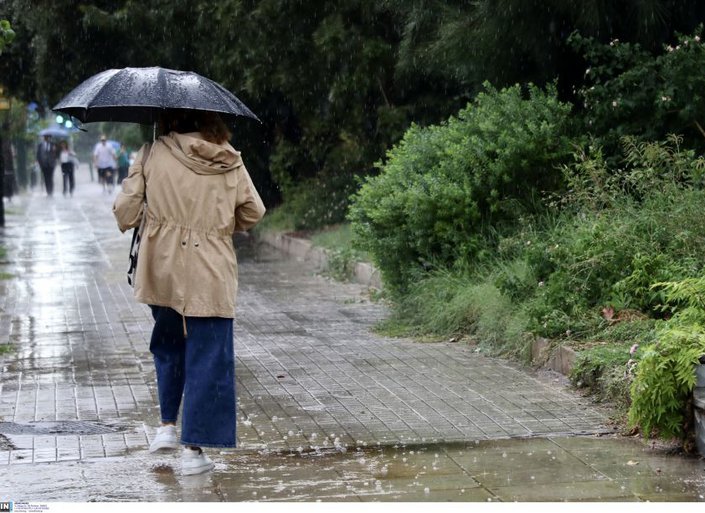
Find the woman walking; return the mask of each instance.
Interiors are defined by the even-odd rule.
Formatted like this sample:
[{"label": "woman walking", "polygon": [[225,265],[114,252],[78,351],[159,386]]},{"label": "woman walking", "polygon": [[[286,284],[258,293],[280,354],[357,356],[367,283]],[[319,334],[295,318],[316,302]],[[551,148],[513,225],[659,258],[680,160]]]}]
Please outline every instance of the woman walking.
[{"label": "woman walking", "polygon": [[228,143],[230,134],[218,114],[192,111],[167,111],[160,121],[162,135],[151,145],[143,146],[129,170],[113,208],[120,231],[139,226],[143,214],[145,219],[135,276],[134,293],[138,301],[150,305],[155,322],[150,343],[155,362],[161,418],[161,424],[150,447],[150,452],[179,448],[176,420],[183,399],[180,443],[184,446],[182,457],[182,472],[187,475],[208,472],[214,465],[202,447],[235,447],[236,433],[233,327],[237,286],[237,265],[232,236],[234,232],[247,230],[263,217],[265,209],[238,152]]},{"label": "woman walking", "polygon": [[68,195],[73,196],[75,185],[75,170],[76,154],[69,149],[68,141],[62,140],[60,143],[60,160],[63,182],[63,194],[65,198]]}]

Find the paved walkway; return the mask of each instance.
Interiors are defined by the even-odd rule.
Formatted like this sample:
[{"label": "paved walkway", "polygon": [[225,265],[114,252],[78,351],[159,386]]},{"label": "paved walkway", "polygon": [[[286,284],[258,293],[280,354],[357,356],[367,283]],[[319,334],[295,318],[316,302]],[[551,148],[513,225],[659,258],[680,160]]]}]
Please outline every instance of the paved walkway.
[{"label": "paved walkway", "polygon": [[[273,250],[244,244],[241,251],[239,313],[235,328],[239,448],[215,458],[246,458],[248,454],[347,453],[365,448],[430,447],[439,442],[501,445],[521,438],[560,439],[567,435],[613,432],[603,411],[551,380],[544,379],[504,361],[484,357],[466,346],[452,343],[427,344],[375,336],[369,328],[386,314],[382,305],[369,301],[361,285],[335,283],[317,274],[308,264],[287,258]],[[113,198],[88,180],[85,169],[74,198],[46,198],[38,192],[15,199],[7,207],[7,226],[0,234],[0,241],[9,251],[0,271],[14,276],[0,283],[0,464],[19,470],[26,464],[94,462],[130,473],[129,456],[144,457],[159,417],[154,371],[148,347],[151,323],[148,308],[133,301],[125,274],[130,235],[118,233],[111,212]],[[567,454],[566,458],[584,466],[585,460]],[[565,448],[565,442],[541,442]],[[505,458],[507,449],[500,449],[498,458]]]},{"label": "paved walkway", "polygon": [[[383,307],[367,300],[361,286],[336,283],[317,275],[307,266],[270,251],[243,251],[236,337],[239,447],[243,449],[280,448],[303,451],[328,447],[342,448],[364,444],[422,443],[605,432],[605,417],[580,397],[548,385],[502,361],[486,358],[459,344],[426,344],[374,336],[369,328],[384,315]],[[133,300],[125,278],[126,256],[131,236],[118,233],[110,209],[114,196],[102,193],[97,184],[82,182],[74,198],[47,198],[38,193],[20,198],[8,206],[7,226],[2,237],[10,262],[2,267],[15,278],[0,282],[0,343],[10,343],[14,350],[4,355],[0,393],[0,431],[14,448],[0,454],[2,462],[58,460],[116,454],[128,448],[145,447],[158,418],[154,370],[148,348],[151,320],[147,308]],[[63,436],[39,433],[31,424],[40,421],[65,422],[57,427]]]}]

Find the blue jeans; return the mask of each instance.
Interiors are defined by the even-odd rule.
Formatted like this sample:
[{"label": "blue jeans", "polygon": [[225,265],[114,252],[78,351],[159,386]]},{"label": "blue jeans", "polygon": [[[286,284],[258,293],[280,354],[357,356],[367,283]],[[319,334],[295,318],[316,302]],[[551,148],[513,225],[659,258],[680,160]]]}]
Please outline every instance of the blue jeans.
[{"label": "blue jeans", "polygon": [[206,447],[236,447],[235,367],[233,340],[233,319],[213,317],[186,317],[188,337],[184,337],[182,316],[171,308],[150,305],[155,322],[150,345],[154,357],[162,422],[176,423],[183,395],[181,441],[183,445]]}]

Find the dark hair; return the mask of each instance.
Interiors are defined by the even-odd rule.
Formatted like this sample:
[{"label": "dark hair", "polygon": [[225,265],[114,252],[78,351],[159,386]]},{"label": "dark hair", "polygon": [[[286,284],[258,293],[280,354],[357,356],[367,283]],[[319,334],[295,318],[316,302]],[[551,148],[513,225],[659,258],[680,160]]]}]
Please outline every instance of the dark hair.
[{"label": "dark hair", "polygon": [[185,133],[197,131],[203,135],[204,139],[212,143],[221,144],[227,141],[231,138],[231,134],[227,127],[218,114],[214,112],[169,109],[164,111],[160,116],[159,121],[159,130],[160,134],[165,135],[172,131],[179,133]]}]

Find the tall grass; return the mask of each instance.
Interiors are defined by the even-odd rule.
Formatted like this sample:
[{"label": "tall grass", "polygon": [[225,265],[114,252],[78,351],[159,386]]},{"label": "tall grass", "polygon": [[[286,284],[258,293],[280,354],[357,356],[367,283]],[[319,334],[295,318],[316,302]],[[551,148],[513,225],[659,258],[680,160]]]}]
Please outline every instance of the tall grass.
[{"label": "tall grass", "polygon": [[467,271],[440,270],[434,273],[426,279],[412,286],[409,292],[394,306],[392,316],[380,325],[380,331],[387,334],[414,336],[433,335],[445,338],[460,335],[472,335],[483,348],[493,353],[522,353],[528,340],[526,313],[520,308],[495,285],[492,275],[483,276]]},{"label": "tall grass", "polygon": [[311,240],[314,245],[328,249],[341,251],[353,249],[352,241],[353,239],[353,234],[349,223],[334,225],[313,234]]}]

